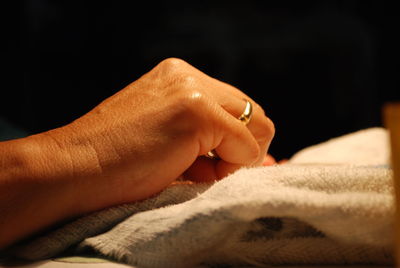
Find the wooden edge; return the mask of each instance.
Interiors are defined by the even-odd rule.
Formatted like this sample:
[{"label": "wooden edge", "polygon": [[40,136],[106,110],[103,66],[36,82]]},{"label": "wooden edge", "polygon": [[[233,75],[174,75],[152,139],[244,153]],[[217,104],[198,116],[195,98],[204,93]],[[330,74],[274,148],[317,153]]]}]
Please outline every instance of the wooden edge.
[{"label": "wooden edge", "polygon": [[395,189],[396,203],[396,215],[395,224],[396,244],[395,249],[396,263],[396,267],[400,267],[400,202],[400,102],[392,102],[386,103],[383,107],[383,117],[385,128],[387,128],[389,132],[390,136],[391,160],[391,166],[393,170],[394,185]]}]

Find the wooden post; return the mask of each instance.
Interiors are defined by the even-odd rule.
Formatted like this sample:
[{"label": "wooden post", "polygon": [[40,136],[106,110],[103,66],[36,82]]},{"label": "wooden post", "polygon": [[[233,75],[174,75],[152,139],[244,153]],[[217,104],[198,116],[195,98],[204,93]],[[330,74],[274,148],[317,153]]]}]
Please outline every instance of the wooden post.
[{"label": "wooden post", "polygon": [[395,256],[396,258],[396,267],[400,267],[400,102],[393,102],[385,104],[383,108],[384,120],[385,127],[389,130],[390,135],[391,151],[391,164],[393,171],[394,184],[395,188],[396,204],[395,234],[396,236]]}]

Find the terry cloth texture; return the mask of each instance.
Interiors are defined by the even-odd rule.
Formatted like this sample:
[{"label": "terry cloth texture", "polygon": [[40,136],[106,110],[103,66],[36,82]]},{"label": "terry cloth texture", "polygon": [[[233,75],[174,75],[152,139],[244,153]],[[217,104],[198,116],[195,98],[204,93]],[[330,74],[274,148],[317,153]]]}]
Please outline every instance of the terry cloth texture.
[{"label": "terry cloth texture", "polygon": [[254,168],[243,168],[216,183],[171,186],[155,197],[144,201],[111,208],[81,218],[18,248],[16,255],[29,259],[49,258],[73,245],[79,253],[89,249],[109,258],[139,267],[175,267],[190,267],[201,264],[210,266],[249,265],[264,266],[268,265],[313,264],[393,264],[393,219],[395,211],[392,181],[392,171],[388,163],[389,155],[388,133],[384,128],[371,128],[348,134],[305,149],[294,155],[287,164]]}]

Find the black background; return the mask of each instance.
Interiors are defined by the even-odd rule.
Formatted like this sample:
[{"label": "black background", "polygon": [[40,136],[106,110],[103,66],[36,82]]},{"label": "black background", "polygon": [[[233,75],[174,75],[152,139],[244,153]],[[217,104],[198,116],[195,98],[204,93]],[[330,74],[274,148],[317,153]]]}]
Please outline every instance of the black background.
[{"label": "black background", "polygon": [[1,55],[2,75],[0,102],[2,117],[30,134],[64,125],[87,112],[100,102],[139,77],[167,57],[179,57],[211,76],[238,87],[262,105],[276,125],[276,136],[269,151],[277,158],[287,158],[300,149],[336,136],[364,128],[382,125],[381,110],[385,102],[399,100],[398,77],[398,40],[397,10],[390,1],[160,1],[71,1],[31,0],[27,1],[2,1],[1,6],[2,42],[5,46]]}]

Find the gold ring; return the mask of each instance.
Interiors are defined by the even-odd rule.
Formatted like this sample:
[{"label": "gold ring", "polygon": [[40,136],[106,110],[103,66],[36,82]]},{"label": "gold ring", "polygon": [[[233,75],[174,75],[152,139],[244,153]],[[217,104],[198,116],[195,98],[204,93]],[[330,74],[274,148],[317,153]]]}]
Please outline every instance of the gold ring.
[{"label": "gold ring", "polygon": [[246,125],[250,122],[252,115],[252,106],[251,102],[250,102],[246,100],[246,106],[244,111],[240,116],[238,119],[244,123]]},{"label": "gold ring", "polygon": [[[244,110],[242,114],[240,115],[238,119],[246,125],[248,125],[251,119],[253,110],[252,108],[252,104],[248,100],[244,99],[246,101],[246,105]],[[206,157],[213,159],[220,159],[215,150],[211,150],[213,151],[209,151],[206,155]]]}]

